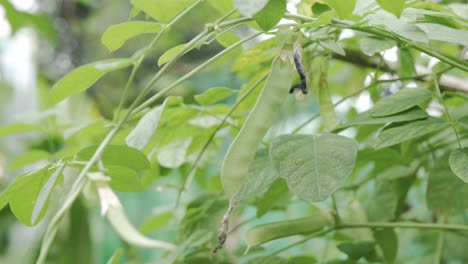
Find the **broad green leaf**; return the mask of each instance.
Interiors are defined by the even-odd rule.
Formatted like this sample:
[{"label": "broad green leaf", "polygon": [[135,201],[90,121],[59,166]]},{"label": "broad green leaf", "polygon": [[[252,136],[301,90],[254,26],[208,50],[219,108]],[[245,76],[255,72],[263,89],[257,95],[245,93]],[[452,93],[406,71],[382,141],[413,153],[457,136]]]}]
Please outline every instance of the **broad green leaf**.
[{"label": "broad green leaf", "polygon": [[281,221],[256,226],[248,230],[246,234],[246,240],[249,248],[263,244],[272,240],[300,234],[308,234],[314,232],[320,231],[332,224],[332,220],[329,216],[319,213],[315,215],[310,217],[291,220]]},{"label": "broad green leaf", "polygon": [[114,25],[108,28],[104,33],[101,40],[103,44],[107,47],[109,51],[114,51],[122,47],[126,41],[132,38],[142,34],[149,33],[157,33],[161,31],[164,25],[155,22],[141,21],[130,21]]},{"label": "broad green leaf", "polygon": [[[228,47],[242,39],[237,35],[231,32],[225,32],[222,34],[217,36],[216,38],[217,40],[222,46],[227,47]],[[241,50],[242,50],[242,47],[237,47]]]},{"label": "broad green leaf", "polygon": [[399,122],[408,121],[426,118],[428,117],[428,114],[419,107],[413,107],[398,114],[381,117],[373,117],[374,109],[373,108],[365,112],[361,113],[352,120],[341,127],[342,128],[358,125],[382,124],[394,122]]},{"label": "broad green leaf", "polygon": [[43,130],[41,126],[37,125],[18,123],[0,127],[0,135],[1,137],[10,135],[15,134],[30,132],[36,132],[41,131]]},{"label": "broad green leaf", "polygon": [[13,171],[17,170],[23,167],[42,160],[43,161],[47,161],[49,157],[49,153],[47,151],[39,150],[31,150],[22,155],[14,160],[10,165],[10,169]]},{"label": "broad green leaf", "polygon": [[449,159],[449,164],[451,169],[458,178],[459,178],[466,183],[468,183],[468,148],[463,148],[461,149],[457,149],[451,152]]},{"label": "broad green leaf", "polygon": [[[253,18],[263,31],[267,31],[273,28],[281,20],[283,16],[286,11],[286,0],[270,0],[262,10],[254,15]],[[253,2],[255,1],[250,1]]]},{"label": "broad green leaf", "polygon": [[375,230],[373,233],[377,243],[381,249],[383,253],[385,259],[387,263],[393,263],[397,255],[398,249],[398,237],[396,233],[393,229],[383,229],[379,230]]},{"label": "broad green leaf", "polygon": [[0,195],[0,208],[4,207],[9,201],[10,207],[15,216],[24,224],[30,226],[37,224],[44,215],[46,211],[48,202],[52,188],[58,180],[63,168],[63,166],[53,170],[49,164],[41,169],[17,176],[13,183],[8,186]]},{"label": "broad green leaf", "polygon": [[[129,168],[136,171],[140,171],[148,169],[151,166],[147,158],[143,153],[136,149],[123,145],[108,145],[104,150],[101,156],[101,160],[105,167],[110,166],[121,166]],[[97,151],[98,145],[94,145],[85,148],[80,151],[77,155],[78,160],[87,161],[91,159],[92,155]]]},{"label": "broad green leaf", "polygon": [[374,25],[383,25],[396,34],[408,39],[412,41],[426,43],[430,42],[425,32],[418,27],[418,26],[413,24],[407,23],[397,18],[392,14],[386,12],[378,11],[365,17],[369,20],[369,24]]},{"label": "broad green leaf", "polygon": [[321,14],[332,10],[328,5],[322,3],[316,2],[312,4],[312,11],[316,16],[320,16]]},{"label": "broad green leaf", "polygon": [[189,147],[192,142],[192,138],[186,138],[182,139],[178,139],[158,149],[157,158],[161,166],[169,168],[176,168],[180,166],[187,161],[187,151]]},{"label": "broad green leaf", "polygon": [[454,29],[443,25],[432,23],[420,23],[415,25],[425,32],[429,38],[429,39],[457,44],[464,46],[468,46],[468,30]]},{"label": "broad green leaf", "polygon": [[145,248],[159,248],[167,250],[173,250],[176,248],[175,245],[162,241],[149,238],[141,234],[129,221],[122,207],[120,206],[110,206],[107,212],[106,216],[113,228],[115,232],[117,232],[122,239],[129,244],[132,245]]},{"label": "broad green leaf", "polygon": [[233,200],[238,201],[242,200],[251,196],[258,194],[262,194],[265,190],[269,188],[270,186],[279,176],[270,161],[268,149],[262,149],[257,151],[255,159],[251,164],[249,168],[248,175],[243,185],[240,189],[238,193],[233,197]]},{"label": "broad green leaf", "polygon": [[407,88],[401,90],[390,96],[384,98],[378,101],[372,109],[372,117],[380,117],[393,115],[404,111],[413,107],[425,101],[433,96],[432,92],[424,88]]},{"label": "broad green leaf", "polygon": [[257,212],[256,216],[259,218],[268,212],[273,208],[282,200],[289,200],[289,194],[288,196],[289,191],[287,186],[283,179],[277,179],[262,196],[255,200],[255,204],[257,208]]},{"label": "broad green leaf", "polygon": [[378,10],[379,6],[376,2],[375,0],[357,0],[356,3],[355,7],[353,11],[353,14],[360,16],[364,16],[365,15],[374,12],[377,8]]},{"label": "broad green leaf", "polygon": [[375,242],[373,241],[359,241],[355,242],[348,242],[342,243],[337,246],[339,250],[345,253],[352,259],[356,261],[364,257],[371,257],[371,255],[375,253]]},{"label": "broad green leaf", "polygon": [[121,58],[119,59],[111,59],[94,62],[77,68],[60,79],[52,88],[49,93],[49,105],[53,105],[73,95],[75,95],[88,89],[103,76],[108,73],[114,71],[130,66],[133,62],[133,60],[129,58]]},{"label": "broad green leaf", "polygon": [[377,3],[384,9],[396,15],[397,17],[400,16],[400,15],[403,10],[405,6],[405,0],[377,0]]},{"label": "broad green leaf", "polygon": [[120,260],[123,254],[124,250],[123,248],[118,248],[113,254],[109,260],[108,259],[107,264],[120,264],[121,262]]},{"label": "broad green leaf", "polygon": [[368,201],[366,208],[367,217],[370,222],[386,221],[394,219],[397,207],[398,201],[398,197],[392,186],[393,185],[392,181],[377,178],[374,191],[367,201]]},{"label": "broad green leaf", "polygon": [[355,18],[355,17],[352,13],[354,9],[356,4],[356,0],[326,0],[325,2],[336,11],[336,12],[341,19],[346,19],[351,20]]},{"label": "broad green leaf", "polygon": [[182,99],[181,97],[168,96],[162,104],[156,107],[144,115],[139,121],[135,128],[128,135],[125,140],[128,146],[141,150],[148,144],[156,131],[159,125],[161,117],[166,106],[176,104],[180,104]]},{"label": "broad green leaf", "polygon": [[158,163],[157,162],[153,162],[155,163],[152,163],[151,168],[145,171],[141,177],[141,183],[144,189],[148,187],[157,180],[160,176],[160,168]]},{"label": "broad green leaf", "polygon": [[337,41],[331,39],[327,39],[320,42],[320,45],[327,49],[340,55],[345,56],[346,54],[344,50],[341,46]]},{"label": "broad green leaf", "polygon": [[174,58],[186,45],[187,44],[181,44],[176,46],[175,46],[170,49],[166,51],[159,57],[158,62],[158,66],[161,66]]},{"label": "broad green leaf", "polygon": [[201,94],[197,95],[194,96],[195,101],[197,101],[200,105],[207,106],[211,105],[225,99],[230,96],[234,93],[234,91],[228,88],[224,87],[214,87],[207,90]]},{"label": "broad green leaf", "polygon": [[269,0],[258,0],[254,1],[248,0],[234,0],[234,5],[236,9],[238,9],[241,14],[247,17],[251,17],[253,16],[262,10],[268,4]]},{"label": "broad green leaf", "polygon": [[[415,66],[415,62],[413,56],[410,49],[405,47],[400,47],[398,50],[398,63],[397,72],[400,77],[411,77],[417,75],[416,73]],[[405,90],[407,89],[402,89]]]},{"label": "broad green leaf", "polygon": [[136,7],[150,16],[156,20],[161,22],[166,23],[173,19],[187,7],[196,0],[131,0],[131,3]]},{"label": "broad green leaf", "polygon": [[116,165],[106,165],[104,174],[112,179],[109,183],[110,187],[114,190],[122,192],[139,192],[143,190],[143,187],[137,174],[137,172],[127,167],[120,166]]},{"label": "broad green leaf", "polygon": [[329,131],[336,127],[339,123],[336,117],[336,114],[334,110],[334,106],[331,100],[331,97],[329,89],[328,80],[328,61],[325,61],[321,63],[326,66],[321,67],[318,85],[318,95],[319,99],[320,115],[322,119],[325,128]]},{"label": "broad green leaf", "polygon": [[304,199],[310,201],[320,201],[327,198],[342,185],[344,184],[353,170],[356,159],[358,146],[355,140],[345,137],[333,134],[324,134],[319,136],[309,135],[286,135],[275,138],[270,147],[270,158],[279,173],[280,177],[285,178],[289,187],[295,194]]},{"label": "broad green leaf", "polygon": [[378,149],[395,145],[408,140],[417,138],[433,132],[435,132],[447,127],[448,123],[445,121],[435,118],[428,118],[428,119],[412,121],[401,124],[390,125],[381,132],[375,141],[374,147]]},{"label": "broad green leaf", "polygon": [[436,214],[449,215],[459,215],[468,209],[468,190],[468,184],[460,180],[450,169],[446,158],[440,158],[438,163],[431,170],[429,174],[429,179],[427,189],[426,198],[428,207]]},{"label": "broad green leaf", "polygon": [[389,49],[395,46],[396,46],[396,42],[393,40],[389,39],[385,39],[373,37],[364,37],[359,40],[360,48],[363,52],[365,54],[369,56],[373,56],[375,54]]}]

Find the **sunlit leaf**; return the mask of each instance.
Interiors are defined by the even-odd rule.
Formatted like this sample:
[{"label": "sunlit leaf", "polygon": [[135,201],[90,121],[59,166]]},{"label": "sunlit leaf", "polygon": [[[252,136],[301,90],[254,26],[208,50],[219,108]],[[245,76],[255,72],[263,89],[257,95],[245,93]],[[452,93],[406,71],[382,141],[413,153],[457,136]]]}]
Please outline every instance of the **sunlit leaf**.
[{"label": "sunlit leaf", "polygon": [[30,132],[36,132],[44,130],[41,126],[37,125],[19,123],[15,123],[15,124],[8,125],[0,127],[0,136],[6,136],[10,135],[15,134]]},{"label": "sunlit leaf", "polygon": [[161,66],[174,58],[186,45],[187,44],[182,44],[175,46],[165,52],[159,57],[158,62],[158,66]]},{"label": "sunlit leaf", "polygon": [[132,38],[142,34],[149,33],[157,33],[161,31],[163,27],[161,23],[142,21],[130,21],[111,26],[105,31],[102,37],[102,42],[110,51],[114,51],[122,47],[126,41]]},{"label": "sunlit leaf", "polygon": [[157,158],[161,166],[169,168],[176,168],[180,166],[186,162],[187,156],[187,150],[191,143],[193,138],[185,138],[183,139],[176,140],[158,149]]},{"label": "sunlit leaf", "polygon": [[164,23],[168,22],[175,17],[180,13],[187,7],[196,0],[131,0],[131,3],[136,7],[158,21]]},{"label": "sunlit leaf", "polygon": [[60,79],[52,88],[49,93],[49,105],[53,105],[73,95],[75,95],[88,89],[103,76],[108,73],[114,71],[130,66],[133,62],[133,60],[129,58],[122,58],[120,59],[111,59],[94,62],[77,68]]},{"label": "sunlit leaf", "polygon": [[[273,28],[281,19],[286,11],[286,0],[270,0],[262,10],[254,15],[253,18],[263,31],[267,31]],[[250,2],[255,2],[254,0]]]},{"label": "sunlit leaf", "polygon": [[40,161],[45,161],[49,158],[49,154],[47,151],[39,150],[31,150],[20,156],[13,161],[12,161],[10,165],[10,169],[14,171],[19,169],[23,167],[34,163]]},{"label": "sunlit leaf", "polygon": [[137,174],[135,171],[127,167],[120,166],[116,165],[106,165],[105,168],[104,174],[112,179],[109,183],[112,189],[122,192],[139,192],[143,190],[143,187]]},{"label": "sunlit leaf", "polygon": [[390,0],[392,1],[386,0],[377,0],[377,3],[384,9],[396,15],[396,16],[400,16],[400,15],[404,8],[405,4],[405,0]]},{"label": "sunlit leaf", "polygon": [[280,176],[286,179],[288,186],[295,194],[304,199],[310,201],[319,201],[327,198],[342,185],[344,184],[354,168],[357,154],[357,142],[349,138],[333,134],[324,134],[319,136],[307,135],[286,135],[275,138],[270,147],[270,157]]},{"label": "sunlit leaf", "polygon": [[352,13],[354,9],[356,4],[356,0],[326,0],[325,2],[331,7],[334,9],[341,19],[346,19],[351,20],[355,18],[355,17]]},{"label": "sunlit leaf", "polygon": [[[145,154],[134,148],[129,147],[124,145],[108,145],[104,150],[101,156],[101,160],[105,166],[120,166],[127,167],[133,170],[138,171],[146,170],[151,166]],[[93,155],[96,151],[99,146],[96,145],[83,148],[77,155],[78,160],[86,161],[90,160]]]},{"label": "sunlit leaf", "polygon": [[230,96],[234,93],[234,91],[228,88],[224,87],[213,87],[198,95],[195,95],[194,98],[200,105],[208,106],[218,102],[225,99]]}]

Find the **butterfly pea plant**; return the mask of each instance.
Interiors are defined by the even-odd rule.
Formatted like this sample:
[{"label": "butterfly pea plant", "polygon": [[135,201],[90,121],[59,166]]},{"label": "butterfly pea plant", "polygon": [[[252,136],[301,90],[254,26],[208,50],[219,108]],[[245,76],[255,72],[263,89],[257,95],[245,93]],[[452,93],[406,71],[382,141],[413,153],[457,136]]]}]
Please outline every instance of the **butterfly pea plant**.
[{"label": "butterfly pea plant", "polygon": [[[129,39],[148,33],[154,37],[127,57],[100,60],[78,67],[58,80],[48,92],[48,106],[52,109],[74,100],[74,96],[87,90],[106,75],[129,73],[112,119],[98,119],[90,125],[79,127],[75,134],[93,128],[103,135],[79,140],[68,136],[60,150],[48,154],[46,165],[18,176],[0,193],[0,208],[8,207],[21,223],[31,226],[47,222],[36,263],[46,263],[54,242],[73,206],[82,197],[91,201],[91,211],[99,206],[103,222],[107,221],[126,246],[116,250],[108,263],[119,263],[121,258],[131,259],[136,250],[157,251],[156,263],[359,263],[363,261],[385,263],[462,263],[467,260],[468,210],[468,67],[466,48],[468,44],[468,5],[453,1],[433,2],[396,0],[304,1],[294,4],[284,0],[188,0],[184,1],[132,0],[128,20],[110,27],[102,34],[102,43],[111,52],[121,49]],[[158,58],[158,67],[128,105],[124,104],[136,88],[136,77],[163,37],[190,12],[216,12],[218,19],[205,22],[205,28],[185,44],[175,44]],[[168,204],[171,209],[153,215],[139,228],[131,221],[118,193],[133,192],[139,195],[170,177],[176,194]],[[239,87],[206,87],[190,101],[170,92],[208,67],[217,67],[219,60],[229,64],[234,74],[245,82]],[[224,48],[171,83],[161,81],[187,53],[216,42]],[[0,136],[45,129],[41,125],[18,123],[0,128]]]}]

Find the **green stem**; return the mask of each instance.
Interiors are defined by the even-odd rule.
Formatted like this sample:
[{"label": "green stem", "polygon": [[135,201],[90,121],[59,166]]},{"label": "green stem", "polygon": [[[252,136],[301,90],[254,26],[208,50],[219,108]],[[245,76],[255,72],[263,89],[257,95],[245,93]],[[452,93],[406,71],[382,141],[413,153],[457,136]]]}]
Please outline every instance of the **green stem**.
[{"label": "green stem", "polygon": [[446,114],[451,127],[452,127],[454,133],[456,137],[459,147],[460,148],[462,148],[462,143],[461,145],[460,137],[456,128],[454,120],[453,120],[449,111],[445,103],[442,95],[440,89],[438,79],[436,74],[433,74],[433,79],[436,92],[437,96],[439,101],[443,107]]},{"label": "green stem", "polygon": [[443,263],[442,261],[442,257],[444,245],[444,242],[445,232],[441,230],[438,233],[436,250],[434,254],[433,261],[434,264],[438,264]]},{"label": "green stem", "polygon": [[128,79],[122,94],[120,100],[119,104],[113,118],[114,123],[117,121],[124,103],[127,98],[128,92],[135,78],[137,72],[140,66],[142,61],[144,60],[145,56],[141,56],[133,66],[129,79]]}]

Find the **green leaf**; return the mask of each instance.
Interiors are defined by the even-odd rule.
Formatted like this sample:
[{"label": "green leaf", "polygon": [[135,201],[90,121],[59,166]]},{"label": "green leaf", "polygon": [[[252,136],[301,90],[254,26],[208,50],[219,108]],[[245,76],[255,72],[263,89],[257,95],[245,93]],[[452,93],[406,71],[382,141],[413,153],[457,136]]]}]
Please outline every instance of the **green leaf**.
[{"label": "green leaf", "polygon": [[398,113],[402,112],[415,106],[427,100],[433,96],[432,92],[424,88],[407,88],[401,90],[390,96],[384,98],[378,101],[375,105],[372,110],[372,117],[378,117],[389,116]]},{"label": "green leaf", "polygon": [[142,34],[149,33],[157,33],[161,31],[164,25],[155,22],[139,21],[130,21],[114,25],[108,28],[104,33],[101,40],[103,44],[107,47],[109,51],[113,51],[117,50],[123,46],[126,41],[132,38]]},{"label": "green leaf", "polygon": [[[293,263],[282,257],[278,256],[259,256],[248,260],[245,264],[288,264]],[[294,262],[295,264],[297,263],[295,262]]]},{"label": "green leaf", "polygon": [[333,134],[324,134],[319,136],[301,135],[286,135],[275,138],[270,147],[270,158],[279,173],[280,177],[285,178],[289,187],[295,194],[304,199],[310,201],[319,201],[327,198],[342,185],[344,184],[353,170],[356,159],[358,146],[356,141],[345,137]]},{"label": "green leaf", "polygon": [[[227,47],[228,47],[242,39],[237,35],[231,32],[224,32],[216,37],[217,40],[222,46]],[[241,50],[242,50],[242,47],[237,47]]]},{"label": "green leaf", "polygon": [[370,257],[375,251],[375,242],[373,241],[360,241],[356,242],[350,242],[342,243],[337,246],[339,250],[345,253],[352,259],[357,261],[358,260],[363,257]]},{"label": "green leaf", "polygon": [[445,121],[435,118],[427,118],[427,119],[408,122],[401,124],[390,125],[381,132],[375,141],[374,147],[378,149],[395,145],[408,140],[417,138],[433,132],[435,132],[447,127],[448,123]]},{"label": "green leaf", "polygon": [[[398,65],[397,72],[400,77],[411,77],[417,75],[416,73],[415,66],[415,62],[413,56],[410,49],[405,47],[405,48],[402,47],[398,49]],[[402,90],[406,90],[408,89],[404,89]]]},{"label": "green leaf", "polygon": [[31,150],[22,155],[14,160],[10,165],[10,169],[13,171],[17,170],[23,167],[39,161],[43,160],[47,161],[49,157],[49,153],[47,151],[39,150]]},{"label": "green leaf", "polygon": [[129,15],[128,19],[130,20],[131,19],[135,17],[141,13],[141,10],[138,8],[134,6],[133,7],[130,12]]},{"label": "green leaf", "polygon": [[398,250],[398,237],[396,233],[393,229],[382,229],[380,230],[375,230],[373,233],[377,243],[382,250],[385,259],[387,263],[393,263],[396,258]]},{"label": "green leaf", "polygon": [[[166,51],[159,57],[158,62],[158,66],[161,66],[166,63],[173,59],[186,45],[187,44],[182,44],[175,46],[170,49]],[[189,51],[187,50],[184,54]]]},{"label": "green leaf", "polygon": [[393,15],[389,13],[376,11],[376,12],[371,14],[365,17],[369,20],[369,24],[374,25],[383,25],[393,32],[397,34],[412,41],[426,43],[430,42],[425,32],[417,26],[413,24],[407,23],[397,18]]},{"label": "green leaf", "polygon": [[336,114],[334,110],[334,106],[331,100],[331,97],[329,89],[328,80],[328,65],[327,67],[328,61],[324,61],[321,65],[327,65],[321,67],[318,85],[318,95],[319,99],[320,115],[324,124],[325,128],[329,131],[336,127],[339,123],[336,117]]},{"label": "green leaf", "polygon": [[426,198],[428,207],[435,213],[439,215],[461,215],[468,207],[468,188],[468,184],[462,181],[452,172],[447,163],[447,159],[440,158],[438,163],[431,170],[429,174],[429,179],[427,189]]},{"label": "green leaf", "polygon": [[310,217],[291,220],[281,221],[260,225],[254,227],[248,230],[246,234],[246,240],[249,248],[263,244],[272,240],[286,237],[299,234],[306,234],[319,231],[332,224],[332,219],[324,214],[319,213],[315,215]]},{"label": "green leaf", "polygon": [[400,16],[400,15],[403,10],[405,6],[405,0],[377,0],[377,2],[383,9],[392,13],[396,15],[396,16]]},{"label": "green leaf", "polygon": [[451,169],[458,178],[459,178],[466,183],[468,183],[468,148],[463,148],[461,149],[457,149],[451,152],[449,159],[449,164]]},{"label": "green leaf", "polygon": [[208,0],[209,3],[217,10],[222,14],[226,14],[230,11],[234,9],[234,4],[232,0]]},{"label": "green leaf", "polygon": [[413,107],[400,113],[394,115],[390,115],[381,117],[374,117],[374,108],[367,111],[361,113],[352,120],[341,127],[342,128],[358,125],[382,124],[394,122],[398,122],[409,121],[426,118],[429,116],[425,111],[418,107]]},{"label": "green leaf", "polygon": [[272,59],[277,55],[278,46],[277,44],[277,40],[273,38],[260,42],[242,53],[233,64],[232,69],[233,71],[238,72],[243,70],[252,66],[257,66],[262,63],[267,63],[265,62],[271,63]]},{"label": "green leaf", "polygon": [[375,190],[372,194],[370,198],[368,199],[368,203],[366,207],[366,211],[368,220],[372,222],[393,220],[394,219],[398,203],[398,197],[392,186],[392,181],[377,178],[375,186]]},{"label": "green leaf", "polygon": [[327,39],[320,42],[320,45],[327,49],[340,55],[345,56],[346,54],[344,50],[341,46],[337,41],[331,39]]},{"label": "green leaf", "polygon": [[[140,171],[148,169],[151,166],[145,154],[134,148],[129,147],[124,145],[108,145],[104,150],[101,156],[101,160],[105,167],[110,166],[121,166],[129,168],[135,171]],[[97,151],[98,145],[95,145],[84,148],[77,154],[77,159],[83,161],[87,161],[91,159],[92,155]]]},{"label": "green leaf", "polygon": [[119,248],[115,250],[115,251],[111,257],[107,262],[107,264],[120,264],[121,262],[120,260],[123,254],[124,250],[123,248]]},{"label": "green leaf", "polygon": [[356,0],[326,0],[325,2],[336,11],[336,12],[341,19],[346,19],[351,20],[355,18],[355,17],[352,13],[354,9],[356,4]]},{"label": "green leaf", "polygon": [[128,135],[125,140],[128,146],[141,150],[148,144],[156,131],[159,125],[161,117],[166,106],[176,104],[180,104],[182,99],[181,97],[168,96],[162,104],[156,107],[144,115],[139,121],[135,128]]},{"label": "green leaf", "polygon": [[110,72],[125,68],[133,64],[133,60],[129,58],[122,58],[118,59],[111,59],[94,62],[77,68],[60,79],[52,88],[49,93],[49,105],[51,106],[71,96],[87,90],[89,88],[104,75]]},{"label": "green leaf", "polygon": [[262,10],[268,4],[269,0],[258,0],[254,1],[248,0],[234,0],[234,5],[236,9],[238,9],[241,14],[247,17],[251,17],[253,16]]},{"label": "green leaf", "polygon": [[464,46],[468,46],[468,30],[463,30],[455,29],[445,26],[439,24],[431,23],[420,23],[415,25],[425,32],[429,38],[429,39],[457,44]]},{"label": "green leaf", "polygon": [[141,232],[145,234],[148,233],[159,230],[161,228],[167,225],[172,218],[174,214],[171,210],[167,212],[161,213],[153,216],[149,219],[143,223],[143,225],[139,228]]},{"label": "green leaf", "polygon": [[389,49],[395,46],[396,46],[396,41],[389,39],[384,39],[373,37],[364,37],[359,40],[360,48],[363,52],[363,53],[369,56],[373,56],[375,54]]},{"label": "green leaf", "polygon": [[196,0],[131,0],[131,3],[136,7],[158,21],[165,23],[169,22],[170,20],[174,18],[180,13],[187,7],[192,4]]},{"label": "green leaf", "polygon": [[187,151],[190,146],[192,142],[192,138],[185,138],[183,139],[179,139],[172,142],[158,149],[157,158],[161,166],[169,168],[177,168],[187,161]]},{"label": "green leaf", "polygon": [[265,190],[269,188],[270,186],[279,176],[270,161],[268,149],[262,149],[257,151],[255,159],[250,165],[247,177],[243,185],[233,198],[234,201],[239,201],[256,194],[262,194]]},{"label": "green leaf", "polygon": [[15,124],[8,125],[6,126],[0,127],[0,135],[1,137],[10,135],[15,134],[30,132],[36,132],[41,131],[43,130],[41,126],[37,125],[19,123],[15,123]]},{"label": "green leaf", "polygon": [[288,192],[288,188],[286,184],[283,179],[279,179],[272,183],[267,191],[259,198],[255,202],[257,209],[257,218],[259,218],[265,214],[271,209],[275,207],[277,203],[284,199],[285,200],[289,199]]},{"label": "green leaf", "polygon": [[109,183],[111,188],[117,191],[124,192],[139,192],[143,190],[143,187],[139,178],[137,172],[127,167],[115,165],[106,165],[104,174],[112,179]]},{"label": "green leaf", "polygon": [[0,208],[4,207],[9,201],[10,207],[15,216],[24,224],[30,226],[37,224],[45,214],[51,190],[56,183],[63,169],[63,166],[53,170],[49,164],[41,169],[29,172],[16,177],[13,183],[8,186],[0,195]]},{"label": "green leaf", "polygon": [[224,87],[213,87],[198,95],[195,95],[194,98],[199,104],[204,106],[208,106],[223,100],[230,96],[234,93],[234,91],[228,88]]},{"label": "green leaf", "polygon": [[312,5],[312,11],[316,16],[320,16],[321,14],[332,10],[328,5],[322,3],[316,2]]},{"label": "green leaf", "polygon": [[[263,31],[267,31],[273,28],[281,20],[283,16],[286,11],[286,0],[270,0],[262,10],[254,15],[253,18]],[[255,1],[250,1],[253,2]]]}]

